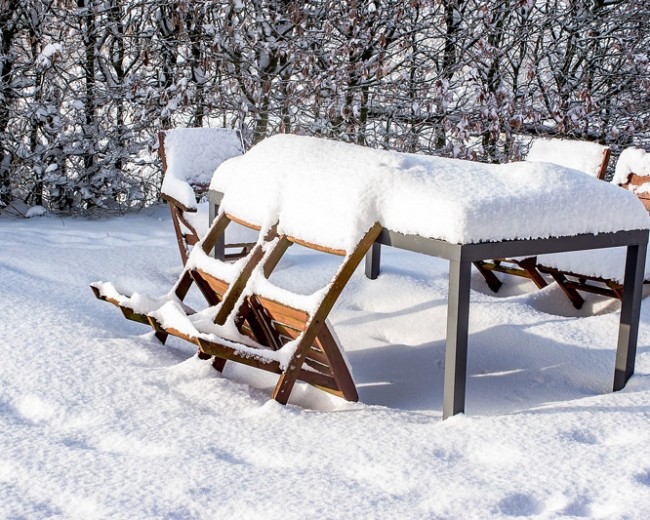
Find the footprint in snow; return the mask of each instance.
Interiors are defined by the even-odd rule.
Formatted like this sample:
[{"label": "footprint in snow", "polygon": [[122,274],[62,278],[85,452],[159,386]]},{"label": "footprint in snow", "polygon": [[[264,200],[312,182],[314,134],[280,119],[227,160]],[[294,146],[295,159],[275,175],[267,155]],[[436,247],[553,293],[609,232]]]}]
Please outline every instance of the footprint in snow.
[{"label": "footprint in snow", "polygon": [[599,442],[598,438],[591,432],[586,430],[576,429],[565,433],[568,439],[580,444],[590,445],[594,445]]},{"label": "footprint in snow", "polygon": [[567,516],[574,517],[588,517],[592,516],[590,505],[591,503],[591,499],[585,496],[577,496],[562,512],[562,514]]},{"label": "footprint in snow", "polygon": [[543,508],[541,503],[531,495],[520,493],[512,493],[500,500],[497,505],[499,512],[506,516],[531,516],[541,513]]},{"label": "footprint in snow", "polygon": [[650,469],[646,469],[646,470],[636,475],[636,479],[639,483],[648,487],[650,487]]}]

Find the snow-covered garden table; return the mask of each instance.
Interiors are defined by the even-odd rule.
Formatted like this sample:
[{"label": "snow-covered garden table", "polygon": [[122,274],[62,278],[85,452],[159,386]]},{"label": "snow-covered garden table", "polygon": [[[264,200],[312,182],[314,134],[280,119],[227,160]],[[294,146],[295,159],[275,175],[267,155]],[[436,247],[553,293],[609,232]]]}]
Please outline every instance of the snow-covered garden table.
[{"label": "snow-covered garden table", "polygon": [[[249,210],[252,221],[279,219],[288,234],[295,228],[310,229],[336,247],[353,241],[374,222],[380,222],[384,228],[367,260],[366,273],[372,278],[378,275],[377,265],[379,244],[447,259],[450,263],[443,413],[444,418],[464,412],[467,363],[471,265],[474,261],[504,257],[530,256],[551,253],[627,246],[623,299],[621,311],[613,389],[621,390],[634,371],[649,218],[642,205],[633,194],[576,171],[544,163],[513,163],[505,165],[488,165],[464,161],[372,150],[336,142],[293,136],[277,136],[268,139],[243,156],[227,162],[216,171],[210,190],[211,220],[221,208],[237,207],[239,215]],[[223,256],[223,244],[218,244],[214,254]]]}]

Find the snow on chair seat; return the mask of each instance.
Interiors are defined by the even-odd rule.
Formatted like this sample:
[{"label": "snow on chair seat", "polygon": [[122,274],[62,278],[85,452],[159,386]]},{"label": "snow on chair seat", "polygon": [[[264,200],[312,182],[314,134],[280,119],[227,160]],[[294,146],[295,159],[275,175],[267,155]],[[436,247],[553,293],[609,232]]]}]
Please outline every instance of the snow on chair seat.
[{"label": "snow on chair seat", "polygon": [[[575,307],[581,309],[585,301],[580,293],[585,292],[622,300],[625,248],[615,248],[585,252],[563,253],[549,255],[542,255],[537,259],[539,271],[552,276]],[[650,154],[639,148],[629,148],[623,151],[617,162],[613,183],[634,193],[648,211],[650,211]],[[650,283],[650,255],[647,255],[644,273],[644,283]]]},{"label": "snow on chair seat", "polygon": [[[583,172],[604,181],[610,156],[610,148],[593,142],[559,139],[538,138],[533,140],[526,157],[526,162],[535,162],[552,163]],[[536,257],[518,259],[506,258],[475,262],[475,266],[483,276],[492,291],[497,293],[502,283],[493,272],[497,272],[530,279],[540,289],[547,286],[548,282],[536,267]]]},{"label": "snow on chair seat", "polygon": [[[161,189],[161,197],[169,203],[180,253],[184,264],[187,260],[190,248],[196,244],[204,234],[207,226],[207,203],[198,204],[197,200],[206,194],[214,172],[224,161],[244,153],[243,144],[238,130],[221,128],[179,128],[160,132],[159,137],[159,150],[163,171],[163,181]],[[230,258],[242,257],[253,245],[240,239],[235,243],[229,243],[227,247],[241,249],[240,253]]]},{"label": "snow on chair seat", "polygon": [[[97,299],[108,302],[119,308],[123,315],[126,319],[147,325],[150,324],[148,313],[167,303],[170,299],[169,294],[162,297],[153,298],[137,293],[129,293],[118,288],[111,282],[105,282],[99,281],[90,284],[91,290]],[[155,335],[159,341],[164,344],[166,340],[167,335],[156,330]],[[188,314],[194,313],[193,309],[187,307],[183,310]]]}]

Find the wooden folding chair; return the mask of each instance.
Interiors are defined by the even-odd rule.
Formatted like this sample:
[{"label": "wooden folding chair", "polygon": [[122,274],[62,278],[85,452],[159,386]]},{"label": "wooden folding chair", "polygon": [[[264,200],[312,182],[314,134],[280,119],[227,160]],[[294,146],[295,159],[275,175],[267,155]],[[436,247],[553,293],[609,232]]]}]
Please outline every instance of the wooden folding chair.
[{"label": "wooden folding chair", "polygon": [[[595,143],[558,139],[535,139],[532,143],[526,158],[526,162],[548,162],[571,168],[580,170],[601,180],[605,179],[610,153],[609,147]],[[537,268],[537,257],[529,257],[521,259],[505,258],[495,259],[491,261],[478,261],[473,263],[485,279],[488,286],[494,292],[498,292],[503,282],[493,273],[497,272],[529,279],[540,289],[548,285],[547,281]]]},{"label": "wooden folding chair", "polygon": [[[316,307],[311,309],[299,308],[274,300],[255,291],[255,287],[246,289],[248,294],[242,305],[234,314],[236,322],[248,321],[251,341],[244,343],[228,338],[198,332],[193,334],[158,325],[160,330],[192,342],[198,346],[200,352],[217,358],[234,361],[281,375],[271,396],[278,402],[286,404],[296,381],[300,380],[350,401],[358,401],[358,394],[335,335],[327,322],[327,318],[334,304],[356,268],[381,231],[381,225],[375,224],[351,252],[333,249],[285,235],[281,235],[262,263],[257,268],[267,277],[290,246],[295,243],[317,251],[344,256],[344,261],[322,294]],[[201,276],[206,287],[219,291],[220,282],[208,273],[202,272]],[[218,313],[214,321],[217,325],[225,322],[225,310]],[[252,330],[253,326],[261,328],[261,338],[258,331]],[[289,351],[288,359],[279,354]],[[245,332],[247,327],[242,325],[241,330]]]},{"label": "wooden folding chair", "polygon": [[[581,309],[585,301],[580,293],[584,292],[621,300],[623,296],[623,281],[601,276],[586,275],[567,270],[560,269],[543,264],[544,260],[542,256],[537,267],[540,272],[550,275],[556,282],[576,309]],[[639,175],[635,173],[629,173],[626,180],[618,185],[634,193],[644,205],[645,209],[650,213],[650,177]],[[649,284],[650,280],[646,278],[643,284]],[[591,252],[587,254],[595,254]]]},{"label": "wooden folding chair", "polygon": [[[214,128],[183,128],[159,132],[159,151],[163,172],[163,182],[161,190],[161,197],[168,202],[183,264],[187,262],[190,250],[200,239],[205,232],[208,222],[207,203],[197,204],[207,193],[212,176],[219,165],[228,159],[244,153],[244,148],[240,132],[234,129]],[[226,259],[233,260],[246,256],[254,244],[249,242],[228,242],[225,247],[237,251],[226,255]]]}]

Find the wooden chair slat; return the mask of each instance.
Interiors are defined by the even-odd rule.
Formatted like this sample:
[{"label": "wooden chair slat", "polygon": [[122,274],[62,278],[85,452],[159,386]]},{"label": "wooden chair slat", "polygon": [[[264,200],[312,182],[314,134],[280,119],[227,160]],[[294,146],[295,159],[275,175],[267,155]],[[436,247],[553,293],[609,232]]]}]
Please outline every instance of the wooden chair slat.
[{"label": "wooden chair slat", "polygon": [[344,256],[348,253],[344,250],[340,249],[336,249],[316,244],[290,236],[285,237],[291,242],[302,246],[311,249],[322,252],[339,256]]},{"label": "wooden chair slat", "polygon": [[[231,347],[215,342],[208,341],[203,339],[198,339],[197,342],[201,351],[207,354],[220,357],[225,359],[270,372],[280,374],[283,372],[278,361],[246,352],[246,353],[235,350]],[[338,387],[335,378],[326,374],[309,370],[301,369],[299,375],[300,380],[329,392],[343,397],[343,393]]]},{"label": "wooden chair slat", "polygon": [[254,298],[264,310],[271,320],[287,326],[296,330],[302,330],[309,318],[309,316],[306,312],[287,306],[266,298],[256,295],[255,294]]},{"label": "wooden chair slat", "polygon": [[[318,339],[306,352],[306,358],[311,359],[317,362],[321,365],[330,366],[330,359],[319,344]],[[338,346],[335,347],[338,349]]]},{"label": "wooden chair slat", "polygon": [[[262,230],[260,226],[253,224],[243,219],[241,219],[229,213],[226,213],[227,217],[233,222],[245,227],[259,231]],[[247,244],[228,244],[227,247],[232,247],[236,246],[249,245]]]},{"label": "wooden chair slat", "polygon": [[283,336],[289,338],[289,340],[295,340],[300,335],[302,331],[294,327],[288,326],[287,324],[279,322],[271,318],[272,324],[274,328],[280,336]]},{"label": "wooden chair slat", "polygon": [[264,356],[261,348],[260,354],[256,355],[252,353],[239,351],[231,346],[214,341],[209,341],[198,337],[197,342],[201,352],[228,360],[239,362],[239,363],[277,373],[281,373],[281,370],[279,362]]},{"label": "wooden chair slat", "polygon": [[620,185],[628,190],[630,185],[639,187],[648,183],[650,179],[646,176],[638,175],[634,173],[630,173],[628,176],[627,183]]},{"label": "wooden chair slat", "polygon": [[304,363],[311,368],[316,371],[323,374],[330,375],[332,374],[329,364],[322,363],[314,359],[308,355],[305,359]]},{"label": "wooden chair slat", "polygon": [[200,269],[191,271],[191,274],[195,280],[200,279],[204,283],[218,296],[220,301],[228,290],[230,284]]}]

